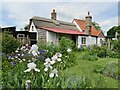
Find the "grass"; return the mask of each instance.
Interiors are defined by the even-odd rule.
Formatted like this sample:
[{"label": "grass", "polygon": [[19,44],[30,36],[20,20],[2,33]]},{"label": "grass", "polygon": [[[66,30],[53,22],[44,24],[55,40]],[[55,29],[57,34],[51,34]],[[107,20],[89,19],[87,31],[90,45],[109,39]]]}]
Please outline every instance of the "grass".
[{"label": "grass", "polygon": [[94,81],[98,80],[100,78],[105,79],[100,83],[104,83],[104,87],[99,87],[102,88],[118,88],[118,80],[112,78],[107,76],[105,76],[99,73],[94,73],[94,67],[97,65],[105,65],[110,62],[115,61],[119,61],[117,59],[109,58],[101,58],[103,59],[99,58],[99,60],[95,61],[93,61],[81,60],[81,54],[83,54],[79,52],[75,52],[77,65],[74,66],[63,71],[64,75],[67,76],[77,75],[78,76],[84,76],[89,77],[91,81],[93,80]]}]

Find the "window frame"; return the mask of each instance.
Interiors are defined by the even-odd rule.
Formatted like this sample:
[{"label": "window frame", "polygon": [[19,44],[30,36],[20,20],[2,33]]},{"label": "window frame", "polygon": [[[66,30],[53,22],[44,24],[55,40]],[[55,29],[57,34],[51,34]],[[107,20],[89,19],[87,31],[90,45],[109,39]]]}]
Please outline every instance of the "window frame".
[{"label": "window frame", "polygon": [[[25,38],[25,35],[24,34],[19,34],[17,35],[17,38]],[[22,35],[20,36],[20,35]],[[22,36],[22,37],[21,37]]]},{"label": "window frame", "polygon": [[81,43],[82,45],[86,45],[86,37],[81,37]]}]

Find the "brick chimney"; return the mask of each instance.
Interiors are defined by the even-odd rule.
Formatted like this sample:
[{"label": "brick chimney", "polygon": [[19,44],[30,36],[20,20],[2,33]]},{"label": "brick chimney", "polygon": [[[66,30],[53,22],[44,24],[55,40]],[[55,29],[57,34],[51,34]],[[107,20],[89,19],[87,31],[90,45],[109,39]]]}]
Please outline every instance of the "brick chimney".
[{"label": "brick chimney", "polygon": [[92,21],[92,16],[90,16],[90,12],[87,13],[89,14],[85,17],[86,27],[85,33],[90,35],[91,33]]},{"label": "brick chimney", "polygon": [[56,20],[57,16],[57,12],[56,14],[55,10],[54,8],[51,14],[51,19]]}]

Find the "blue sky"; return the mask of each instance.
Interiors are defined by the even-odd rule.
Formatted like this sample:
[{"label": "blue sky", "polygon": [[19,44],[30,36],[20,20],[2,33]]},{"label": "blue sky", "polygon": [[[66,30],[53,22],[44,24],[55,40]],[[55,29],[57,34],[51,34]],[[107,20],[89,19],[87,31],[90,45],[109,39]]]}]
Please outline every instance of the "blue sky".
[{"label": "blue sky", "polygon": [[106,34],[106,31],[110,29],[112,26],[117,25],[118,25],[118,4],[117,0],[116,2],[78,2],[70,0],[69,2],[63,2],[66,0],[60,0],[57,2],[39,2],[34,0],[32,3],[32,1],[26,2],[7,2],[10,0],[4,0],[4,2],[0,3],[1,5],[2,3],[0,10],[1,13],[0,16],[1,19],[0,24],[2,27],[9,26],[17,26],[17,30],[24,27],[25,25],[29,23],[29,19],[34,16],[38,16],[48,18],[50,18],[50,14],[53,8],[55,8],[57,13],[57,19],[60,20],[70,22],[75,18],[82,19],[86,16],[89,10],[93,18],[92,21],[94,21],[98,23],[102,28],[102,29]]}]

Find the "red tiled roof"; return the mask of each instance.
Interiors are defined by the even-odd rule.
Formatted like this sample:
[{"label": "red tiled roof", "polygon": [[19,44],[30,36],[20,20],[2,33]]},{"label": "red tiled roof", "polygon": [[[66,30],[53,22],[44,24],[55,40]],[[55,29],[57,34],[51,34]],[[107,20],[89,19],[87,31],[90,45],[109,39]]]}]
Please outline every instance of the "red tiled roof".
[{"label": "red tiled roof", "polygon": [[[74,19],[75,21],[79,26],[82,30],[86,30],[86,24],[84,20]],[[96,36],[98,36],[101,31],[102,30],[97,30],[94,25],[92,25],[91,30],[91,35]]]},{"label": "red tiled roof", "polygon": [[55,28],[43,27],[37,27],[40,28],[45,29],[45,30],[54,32],[59,33],[69,34],[78,35],[87,35],[83,32],[81,32],[77,30],[64,29],[59,28]]}]

